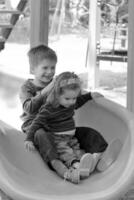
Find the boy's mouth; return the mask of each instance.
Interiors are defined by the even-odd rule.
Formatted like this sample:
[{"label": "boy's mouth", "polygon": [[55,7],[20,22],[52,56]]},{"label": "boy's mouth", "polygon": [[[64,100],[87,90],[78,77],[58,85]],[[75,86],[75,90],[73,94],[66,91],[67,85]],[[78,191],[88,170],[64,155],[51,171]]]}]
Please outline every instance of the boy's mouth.
[{"label": "boy's mouth", "polygon": [[48,76],[45,75],[42,77],[50,80],[54,77],[52,76]]}]

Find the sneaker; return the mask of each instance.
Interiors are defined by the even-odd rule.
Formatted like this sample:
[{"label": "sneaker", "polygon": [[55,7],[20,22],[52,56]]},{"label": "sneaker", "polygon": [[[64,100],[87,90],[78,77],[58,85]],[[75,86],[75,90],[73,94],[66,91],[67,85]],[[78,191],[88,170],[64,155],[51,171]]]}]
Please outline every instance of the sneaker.
[{"label": "sneaker", "polygon": [[85,178],[89,177],[92,166],[93,160],[92,154],[88,153],[87,153],[83,155],[80,160],[79,170],[80,172],[80,176],[81,178]]},{"label": "sneaker", "polygon": [[93,159],[92,166],[90,172],[90,173],[94,171],[95,170],[98,163],[100,159],[102,153],[93,153],[92,155]]},{"label": "sneaker", "polygon": [[97,170],[101,172],[106,170],[108,167],[112,165],[112,164],[117,158],[120,152],[122,147],[122,143],[121,143],[120,139],[116,139],[112,141],[109,145],[104,153],[102,153],[101,157],[98,163],[96,169],[97,167]]},{"label": "sneaker", "polygon": [[78,184],[80,181],[80,174],[78,169],[70,169],[64,173],[64,180],[67,180],[73,183]]}]

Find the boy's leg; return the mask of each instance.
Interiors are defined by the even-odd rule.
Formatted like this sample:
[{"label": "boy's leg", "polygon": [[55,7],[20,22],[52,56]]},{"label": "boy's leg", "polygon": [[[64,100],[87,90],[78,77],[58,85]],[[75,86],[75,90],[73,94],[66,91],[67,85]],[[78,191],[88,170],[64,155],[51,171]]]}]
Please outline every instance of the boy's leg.
[{"label": "boy's leg", "polygon": [[106,150],[102,154],[98,163],[96,167],[97,170],[101,172],[101,171],[105,171],[117,158],[120,152],[122,147],[122,143],[121,143],[120,139],[116,139],[112,141],[108,146]]},{"label": "boy's leg", "polygon": [[80,149],[82,149],[87,153],[97,153],[104,152],[106,149],[108,145],[107,141],[104,138],[98,131],[92,128],[88,127],[76,127],[75,137],[77,138],[79,143],[80,143]]}]

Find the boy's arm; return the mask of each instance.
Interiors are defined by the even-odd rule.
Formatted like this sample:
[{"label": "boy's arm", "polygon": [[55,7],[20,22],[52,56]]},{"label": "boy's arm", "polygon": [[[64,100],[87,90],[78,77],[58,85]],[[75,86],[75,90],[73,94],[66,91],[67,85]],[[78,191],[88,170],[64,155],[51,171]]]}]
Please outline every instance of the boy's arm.
[{"label": "boy's arm", "polygon": [[42,89],[40,93],[42,94],[40,95],[46,96],[46,98],[54,86],[55,80],[54,78],[47,86]]},{"label": "boy's arm", "polygon": [[20,100],[22,104],[23,108],[24,111],[28,113],[32,113],[31,114],[38,111],[38,110],[41,106],[43,102],[44,98],[44,96],[39,93],[40,94],[36,94],[35,90],[25,84],[20,88],[20,92],[19,94]]},{"label": "boy's arm", "polygon": [[77,109],[83,105],[89,100],[92,100],[93,99],[91,93],[92,92],[88,92],[88,93],[80,95],[81,96],[78,96],[75,107],[75,109]]},{"label": "boy's arm", "polygon": [[40,110],[40,111],[37,115],[35,119],[33,120],[31,125],[28,131],[26,141],[30,141],[34,142],[34,135],[37,130],[41,128],[43,128],[47,131],[49,131],[49,127],[47,125],[47,123],[46,123],[49,112],[48,111],[45,107],[44,105],[43,105]]},{"label": "boy's arm", "polygon": [[50,92],[54,85],[54,81],[55,80],[51,81],[48,85],[38,92],[38,94],[36,94],[35,89],[29,85],[26,84],[26,83],[21,87],[19,96],[23,106],[23,110],[28,113],[33,114],[31,113],[37,112],[43,103],[44,102],[46,101],[49,91]]}]

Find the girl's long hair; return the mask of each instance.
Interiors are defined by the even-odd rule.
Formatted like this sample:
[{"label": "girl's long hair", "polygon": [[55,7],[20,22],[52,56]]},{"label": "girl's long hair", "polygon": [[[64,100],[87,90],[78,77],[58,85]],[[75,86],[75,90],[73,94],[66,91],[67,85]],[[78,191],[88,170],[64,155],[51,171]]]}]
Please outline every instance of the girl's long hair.
[{"label": "girl's long hair", "polygon": [[65,89],[72,90],[80,89],[81,92],[81,83],[79,77],[73,72],[64,72],[60,74],[56,77],[54,86],[50,92],[47,98],[46,102],[52,104],[54,108],[55,107],[58,107],[59,105],[58,97],[63,94]]}]

